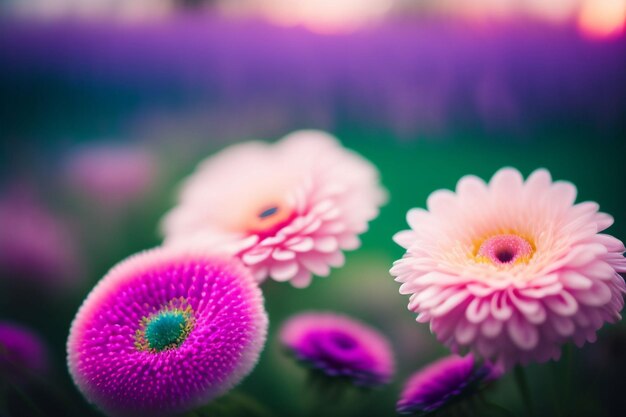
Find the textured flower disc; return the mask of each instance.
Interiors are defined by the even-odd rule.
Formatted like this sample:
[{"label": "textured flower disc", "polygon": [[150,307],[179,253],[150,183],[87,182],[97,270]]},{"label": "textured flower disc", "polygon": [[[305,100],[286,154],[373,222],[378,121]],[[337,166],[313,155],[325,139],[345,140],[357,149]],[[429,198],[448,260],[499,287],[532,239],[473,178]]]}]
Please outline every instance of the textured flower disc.
[{"label": "textured flower disc", "polygon": [[187,410],[205,403],[230,389],[253,369],[266,338],[267,319],[260,290],[250,274],[238,261],[187,253],[171,249],[158,248],[135,255],[117,265],[95,287],[81,306],[72,325],[67,345],[69,369],[74,381],[86,398],[110,415],[164,415]]},{"label": "textured flower disc", "polygon": [[228,248],[227,252],[238,255],[251,270],[259,282],[269,277],[278,281],[290,281],[295,287],[307,287],[313,276],[328,276],[331,267],[338,267],[344,264],[343,251],[355,249],[360,245],[359,235],[367,230],[368,222],[377,216],[379,207],[386,200],[386,193],[379,183],[379,176],[375,167],[362,157],[344,148],[330,135],[316,131],[300,131],[289,135],[274,145],[252,142],[232,146],[205,160],[184,183],[177,206],[165,216],[162,225],[166,245],[175,245]]},{"label": "textured flower disc", "polygon": [[476,365],[472,355],[461,357],[452,355],[434,362],[413,374],[406,383],[396,407],[397,411],[402,414],[425,414],[436,411],[449,404],[460,399],[465,395],[475,391],[481,383],[495,380],[501,376],[501,371],[489,363]]},{"label": "textured flower disc", "polygon": [[358,321],[342,315],[331,313],[310,312],[297,315],[288,320],[283,326],[280,333],[281,343],[299,360],[311,367],[322,372],[331,377],[344,377],[352,381],[355,385],[368,386],[380,385],[389,382],[394,370],[394,363],[393,354],[388,340],[376,330]]},{"label": "textured flower disc", "polygon": [[547,170],[534,171],[525,182],[518,170],[507,168],[497,172],[488,184],[473,176],[466,176],[458,182],[455,193],[445,190],[436,191],[427,199],[428,210],[411,209],[406,216],[411,229],[395,235],[394,240],[407,250],[403,258],[395,262],[391,272],[402,285],[399,292],[411,295],[409,309],[418,313],[418,322],[428,322],[439,340],[456,350],[469,349],[480,356],[501,362],[507,369],[517,363],[540,362],[559,357],[561,344],[572,341],[579,345],[595,341],[597,330],[605,323],[619,320],[626,288],[620,272],[626,272],[623,242],[602,232],[614,222],[610,216],[599,211],[595,202],[575,203],[577,189],[570,183],[552,180]]}]

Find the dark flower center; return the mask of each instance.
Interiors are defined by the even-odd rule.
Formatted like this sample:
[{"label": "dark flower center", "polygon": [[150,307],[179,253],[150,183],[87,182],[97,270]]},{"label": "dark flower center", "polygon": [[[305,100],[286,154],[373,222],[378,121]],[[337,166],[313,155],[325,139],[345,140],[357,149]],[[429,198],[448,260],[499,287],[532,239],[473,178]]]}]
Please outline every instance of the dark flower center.
[{"label": "dark flower center", "polygon": [[349,350],[355,348],[357,345],[356,341],[351,337],[343,333],[337,332],[333,332],[330,336],[333,343],[338,347],[344,350]]},{"label": "dark flower center", "polygon": [[513,264],[519,262],[527,262],[532,256],[534,252],[534,247],[528,240],[515,234],[499,234],[491,237],[482,241],[476,254],[477,260],[484,262],[486,261],[498,266]]},{"label": "dark flower center", "polygon": [[273,215],[277,213],[279,209],[277,206],[272,206],[274,207],[270,207],[263,210],[258,214],[258,216],[260,219],[264,219]]}]

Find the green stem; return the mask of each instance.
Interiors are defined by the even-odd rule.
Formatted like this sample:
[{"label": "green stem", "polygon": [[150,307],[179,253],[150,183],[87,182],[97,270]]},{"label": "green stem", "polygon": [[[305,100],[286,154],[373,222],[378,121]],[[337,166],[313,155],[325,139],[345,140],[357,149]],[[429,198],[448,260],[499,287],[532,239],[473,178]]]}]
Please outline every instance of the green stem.
[{"label": "green stem", "polygon": [[524,368],[520,365],[517,365],[514,369],[514,377],[524,404],[528,416],[530,417],[534,416],[533,404],[532,403],[530,390],[528,382]]},{"label": "green stem", "polygon": [[[572,358],[572,348],[571,344],[566,344],[563,349],[562,364],[564,370],[562,380],[563,380],[562,387],[562,399],[570,398],[571,387],[572,381],[572,367],[573,363]],[[564,415],[569,415],[568,411],[570,411],[572,402],[570,401],[563,401],[562,403],[564,406]]]},{"label": "green stem", "polygon": [[552,369],[552,399],[554,403],[554,414],[558,417],[563,417],[563,401],[564,397],[563,390],[563,381],[561,381],[561,370],[558,362],[550,362],[550,366]]},{"label": "green stem", "polygon": [[508,417],[516,417],[515,413],[503,406],[496,403],[491,402],[485,397],[484,392],[479,392],[477,396],[477,401],[480,406],[484,406],[487,410],[492,409],[490,410],[498,411],[498,413]]},{"label": "green stem", "polygon": [[501,414],[508,417],[516,417],[516,415],[511,411],[505,407],[501,405],[487,401],[485,401],[484,404],[487,408],[488,409],[496,410],[497,411]]}]

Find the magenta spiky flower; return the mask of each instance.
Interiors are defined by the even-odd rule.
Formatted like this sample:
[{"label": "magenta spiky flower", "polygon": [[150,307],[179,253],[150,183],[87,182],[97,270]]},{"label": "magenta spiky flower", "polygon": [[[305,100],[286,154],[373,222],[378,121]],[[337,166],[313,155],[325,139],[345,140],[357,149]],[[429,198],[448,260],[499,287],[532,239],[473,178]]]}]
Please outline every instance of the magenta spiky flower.
[{"label": "magenta spiky flower", "polygon": [[2,321],[0,324],[0,377],[5,376],[11,378],[12,382],[18,382],[26,381],[33,375],[42,376],[49,369],[48,352],[43,340],[35,333],[31,330],[23,326],[8,322]]},{"label": "magenta spiky flower", "polygon": [[464,357],[453,355],[440,359],[413,374],[406,383],[396,406],[398,413],[419,415],[433,412],[461,399],[467,395],[477,391],[485,383],[498,379],[501,375],[501,371],[489,363],[475,364],[474,358],[471,354]]},{"label": "magenta spiky flower", "polygon": [[386,194],[380,185],[378,173],[373,165],[357,154],[342,147],[336,139],[326,133],[315,131],[298,131],[271,145],[256,141],[232,146],[203,162],[192,176],[184,183],[178,205],[166,215],[162,224],[166,245],[174,244],[227,247],[251,269],[257,280],[262,281],[269,277],[278,281],[290,281],[295,287],[307,287],[313,275],[328,276],[331,267],[341,266],[344,262],[343,251],[355,249],[361,244],[357,236],[367,230],[368,222],[377,216],[379,206],[386,200]]},{"label": "magenta spiky flower", "polygon": [[260,290],[248,271],[237,261],[161,248],[157,248],[131,257],[114,267],[95,287],[81,306],[72,325],[67,345],[69,370],[77,386],[87,399],[109,414],[125,416],[170,414],[188,410],[205,403],[229,390],[251,371],[257,360],[266,338],[267,319]]},{"label": "magenta spiky flower", "polygon": [[369,326],[357,320],[338,314],[326,312],[309,312],[294,316],[285,323],[280,332],[280,339],[285,348],[299,360],[308,366],[331,377],[337,377],[346,378],[356,385],[365,386],[373,386],[388,383],[394,371],[394,362],[392,350],[388,341],[381,333]]},{"label": "magenta spiky flower", "polygon": [[506,369],[515,364],[559,358],[561,345],[572,340],[578,345],[596,340],[596,332],[604,323],[619,321],[626,287],[620,272],[626,272],[624,246],[620,240],[602,232],[613,223],[612,217],[598,211],[599,207],[594,201],[575,204],[576,188],[568,182],[553,182],[548,171],[541,169],[532,173],[525,182],[518,170],[507,168],[497,172],[488,184],[473,176],[464,177],[458,182],[455,193],[445,190],[436,191],[427,199],[428,210],[411,209],[406,216],[411,229],[395,235],[394,240],[408,251],[403,258],[395,262],[391,272],[401,284],[400,293],[411,294],[409,309],[418,313],[418,322],[428,322],[439,340],[455,350],[467,348],[480,356],[501,363]]}]

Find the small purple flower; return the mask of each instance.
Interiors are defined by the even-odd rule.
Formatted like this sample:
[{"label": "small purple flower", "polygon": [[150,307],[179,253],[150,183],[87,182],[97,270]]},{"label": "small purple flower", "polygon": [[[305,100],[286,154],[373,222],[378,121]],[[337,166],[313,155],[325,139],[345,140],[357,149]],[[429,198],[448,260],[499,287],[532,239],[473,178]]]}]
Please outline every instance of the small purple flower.
[{"label": "small purple flower", "polygon": [[281,342],[296,358],[314,369],[332,377],[343,377],[360,386],[372,386],[384,384],[390,380],[394,370],[394,363],[393,354],[389,343],[385,337],[374,329],[354,319],[333,313],[309,312],[294,316],[283,325],[280,334]]},{"label": "small purple flower", "polygon": [[71,328],[67,346],[69,370],[77,386],[87,399],[109,414],[118,416],[161,415],[185,411],[204,404],[229,390],[252,370],[265,343],[267,320],[261,292],[248,270],[235,260],[162,248],[157,248],[131,257],[117,265],[96,285],[79,310]]},{"label": "small purple flower", "polygon": [[426,414],[439,409],[459,399],[465,394],[472,392],[477,389],[479,384],[497,379],[502,375],[500,369],[487,363],[475,365],[474,357],[470,354],[464,357],[453,355],[437,360],[412,375],[406,383],[396,407],[399,414]]},{"label": "small purple flower", "polygon": [[48,353],[43,340],[36,334],[28,328],[15,324],[7,322],[0,322],[0,377],[5,376],[9,377],[15,382],[19,382],[27,380],[31,374],[40,375],[45,374],[49,368]]}]

